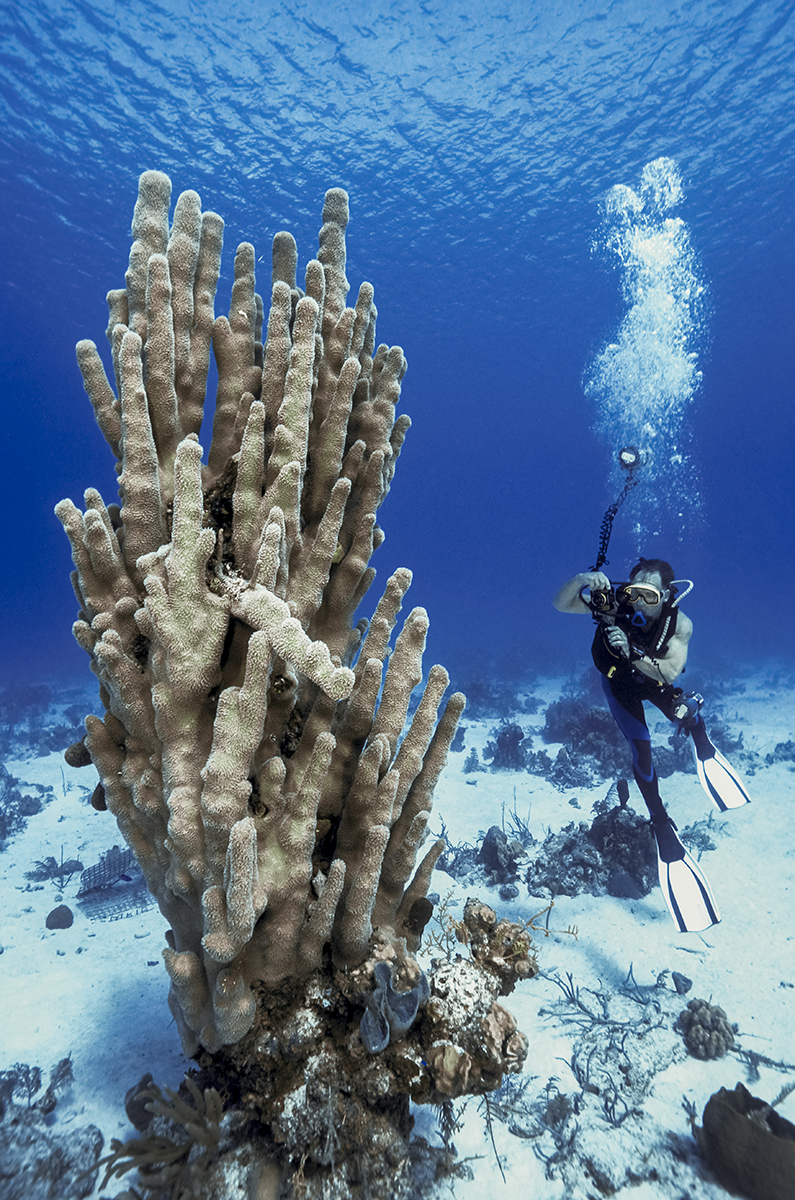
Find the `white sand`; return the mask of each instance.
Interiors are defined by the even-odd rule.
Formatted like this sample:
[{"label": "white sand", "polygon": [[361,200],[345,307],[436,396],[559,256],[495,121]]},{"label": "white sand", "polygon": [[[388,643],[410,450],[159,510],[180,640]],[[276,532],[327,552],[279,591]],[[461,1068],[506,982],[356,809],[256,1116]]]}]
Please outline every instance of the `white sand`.
[{"label": "white sand", "polygon": [[[588,1095],[577,1118],[577,1179],[548,1178],[534,1147],[548,1156],[555,1147],[549,1131],[534,1139],[516,1137],[497,1118],[491,1122],[505,1185],[476,1099],[468,1100],[455,1142],[460,1159],[469,1159],[474,1179],[452,1181],[452,1195],[470,1200],[487,1195],[553,1200],[601,1195],[581,1164],[589,1157],[613,1179],[645,1178],[653,1165],[659,1178],[617,1191],[628,1200],[711,1200],[728,1195],[699,1164],[682,1101],[686,1096],[700,1115],[711,1093],[740,1081],[769,1102],[794,1075],[763,1067],[754,1083],[735,1052],[708,1064],[688,1057],[670,1024],[689,998],[702,997],[721,1006],[738,1029],[736,1047],[795,1064],[795,840],[792,835],[795,764],[764,766],[747,781],[753,804],[714,818],[716,848],[701,859],[721,911],[722,923],[703,934],[680,935],[667,914],[659,888],[640,901],[588,896],[559,897],[549,923],[553,930],[577,925],[579,937],[538,933],[541,967],[546,976],[570,974],[578,987],[609,992],[615,1019],[638,1020],[642,1007],[619,996],[630,966],[639,986],[652,986],[662,972],[678,971],[694,980],[688,997],[677,996],[667,975],[656,997],[667,1022],[660,1033],[630,1040],[629,1054],[652,1081],[640,1114],[615,1127],[605,1120],[602,1096]],[[71,1053],[75,1080],[52,1115],[55,1128],[94,1122],[108,1139],[133,1136],[123,1109],[124,1092],[149,1070],[159,1084],[176,1087],[188,1066],[166,1003],[168,984],[161,958],[165,923],[156,908],[113,922],[88,920],[75,901],[80,876],[75,875],[62,896],[74,913],[73,927],[48,932],[44,918],[60,901],[56,883],[28,884],[24,877],[38,859],[79,858],[87,868],[120,839],[111,816],[95,812],[86,801],[97,779],[92,767],[73,771],[54,753],[44,758],[5,762],[8,770],[24,784],[52,784],[56,796],[0,854],[0,1011],[3,1015],[0,1070],[19,1062],[41,1066],[44,1078],[60,1059]],[[515,807],[538,839],[572,821],[587,820],[592,803],[606,794],[608,784],[560,793],[541,778],[518,772],[462,773],[469,747],[483,748],[496,722],[466,720],[466,751],[454,754],[437,791],[431,828],[437,833],[442,818],[454,841],[471,841]],[[549,1080],[571,1099],[581,1091],[568,1064],[579,1041],[598,1036],[564,1022],[573,1011],[552,979],[539,976],[521,986],[505,1001],[530,1039],[528,1100],[540,1102]],[[795,738],[795,713],[790,692],[758,677],[724,700],[747,746],[768,754],[778,742]],[[694,774],[662,780],[663,795],[679,827],[707,817],[712,809]],[[520,882],[520,899],[506,905],[493,888],[477,888],[478,896],[512,919],[528,919],[541,907]],[[460,905],[469,892],[438,871],[431,887]],[[417,1131],[439,1144],[433,1112],[416,1109]],[[527,731],[543,723],[540,714],[515,718]],[[795,1122],[795,1093],[777,1111]],[[686,1152],[682,1163],[670,1152],[669,1133]],[[548,701],[557,694],[553,684],[533,688]],[[673,1063],[658,1071],[659,1061],[673,1053]],[[105,1196],[121,1190],[121,1184],[110,1184]]]}]

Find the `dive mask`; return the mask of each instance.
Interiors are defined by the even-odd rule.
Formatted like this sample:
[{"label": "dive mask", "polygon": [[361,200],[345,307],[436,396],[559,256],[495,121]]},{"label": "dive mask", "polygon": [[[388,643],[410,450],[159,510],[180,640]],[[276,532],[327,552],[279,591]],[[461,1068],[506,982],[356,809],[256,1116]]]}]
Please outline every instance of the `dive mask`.
[{"label": "dive mask", "polygon": [[661,602],[663,598],[661,591],[656,586],[646,583],[627,582],[616,586],[616,597],[619,603],[626,603],[633,604],[642,603],[651,607],[655,606]]}]

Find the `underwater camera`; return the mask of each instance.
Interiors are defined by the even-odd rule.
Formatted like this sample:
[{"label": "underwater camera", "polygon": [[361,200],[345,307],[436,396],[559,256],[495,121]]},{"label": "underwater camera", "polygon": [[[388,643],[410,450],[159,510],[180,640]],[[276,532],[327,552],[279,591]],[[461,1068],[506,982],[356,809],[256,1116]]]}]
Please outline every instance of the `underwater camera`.
[{"label": "underwater camera", "polygon": [[629,603],[623,590],[631,585],[623,583],[618,583],[607,589],[597,589],[590,592],[590,601],[589,606],[595,620],[608,624],[613,624],[616,617],[621,617],[631,625],[640,628],[644,627],[647,623],[647,616],[641,611],[637,611],[633,604]]},{"label": "underwater camera", "polygon": [[595,616],[599,617],[604,616],[615,616],[622,610],[616,598],[616,591],[612,586],[611,588],[594,590],[590,592],[590,606]]}]

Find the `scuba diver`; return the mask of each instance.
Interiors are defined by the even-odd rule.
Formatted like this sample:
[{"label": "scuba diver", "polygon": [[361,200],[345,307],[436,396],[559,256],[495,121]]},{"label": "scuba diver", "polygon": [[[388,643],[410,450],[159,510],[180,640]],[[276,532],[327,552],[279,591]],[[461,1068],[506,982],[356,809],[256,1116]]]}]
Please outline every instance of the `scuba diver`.
[{"label": "scuba diver", "polygon": [[660,796],[643,705],[647,700],[692,738],[698,775],[704,789],[720,811],[739,807],[750,800],[737,774],[712,743],[700,713],[703,698],[673,685],[685,667],[693,624],[678,605],[693,586],[690,581],[676,581],[670,564],[660,559],[640,559],[625,583],[612,583],[601,569],[606,543],[605,535],[596,569],[578,574],[564,584],[552,602],[563,613],[591,615],[597,624],[591,652],[610,711],[631,747],[634,777],[648,809],[657,848],[659,878],[667,906],[680,932],[704,930],[721,920],[707,880],[681,842]]}]

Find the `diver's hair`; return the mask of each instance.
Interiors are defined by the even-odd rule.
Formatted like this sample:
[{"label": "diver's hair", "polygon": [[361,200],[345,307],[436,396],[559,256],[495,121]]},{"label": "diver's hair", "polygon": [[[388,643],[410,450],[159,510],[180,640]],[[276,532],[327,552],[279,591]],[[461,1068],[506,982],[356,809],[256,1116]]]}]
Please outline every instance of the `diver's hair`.
[{"label": "diver's hair", "polygon": [[664,588],[668,589],[675,578],[675,573],[671,565],[667,561],[656,558],[648,559],[641,557],[639,561],[632,569],[629,577],[630,581],[634,580],[637,574],[642,571],[649,573],[655,572],[659,574]]}]

